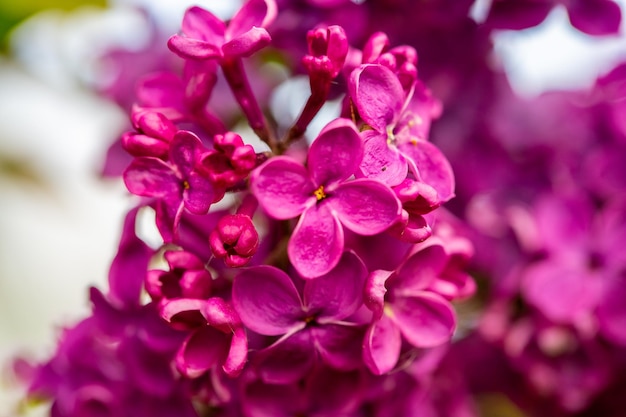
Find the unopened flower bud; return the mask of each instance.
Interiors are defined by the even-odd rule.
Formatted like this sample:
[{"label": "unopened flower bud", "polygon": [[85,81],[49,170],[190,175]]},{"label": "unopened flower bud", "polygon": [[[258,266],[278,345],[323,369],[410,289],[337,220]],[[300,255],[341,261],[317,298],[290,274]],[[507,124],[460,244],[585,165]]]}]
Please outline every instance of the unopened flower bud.
[{"label": "unopened flower bud", "polygon": [[241,267],[248,263],[252,256],[255,254],[259,244],[259,236],[250,217],[244,214],[225,215],[218,223],[216,227],[211,233],[209,237],[209,243],[214,256],[219,259],[223,259],[227,266],[232,267]]}]

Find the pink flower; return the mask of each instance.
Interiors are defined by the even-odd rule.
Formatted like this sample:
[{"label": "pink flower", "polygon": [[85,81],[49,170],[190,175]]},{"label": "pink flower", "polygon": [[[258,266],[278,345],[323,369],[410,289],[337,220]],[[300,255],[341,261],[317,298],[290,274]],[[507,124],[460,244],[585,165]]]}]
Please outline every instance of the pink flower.
[{"label": "pink flower", "polygon": [[363,356],[365,363],[372,372],[379,375],[391,371],[398,361],[403,337],[413,346],[421,348],[435,347],[449,341],[453,333],[456,322],[453,308],[449,302],[430,288],[444,271],[449,259],[443,247],[439,245],[430,245],[413,254],[394,272],[378,270],[371,273],[366,283],[364,303],[374,312],[374,319],[365,335]]},{"label": "pink flower", "polygon": [[272,158],[251,173],[250,188],[267,214],[276,219],[288,219],[301,216],[288,244],[288,257],[295,268],[304,278],[314,278],[326,274],[337,265],[344,248],[343,226],[360,235],[372,235],[383,232],[399,219],[401,212],[400,203],[390,188],[380,182],[369,179],[349,180],[357,169],[363,155],[363,145],[356,129],[352,122],[346,119],[337,119],[326,126],[310,147],[306,168],[292,158],[285,156]]},{"label": "pink flower", "polygon": [[277,8],[274,0],[248,0],[227,25],[221,20],[208,11],[196,6],[190,8],[186,11],[182,25],[183,36],[177,34],[171,37],[168,42],[168,47],[179,56],[189,59],[219,59],[225,57],[243,57],[251,55],[269,44],[271,37],[265,28],[276,18]]},{"label": "pink flower", "polygon": [[196,169],[203,147],[198,137],[189,131],[179,131],[173,138],[170,150],[168,163],[156,157],[137,157],[124,172],[124,181],[129,191],[136,195],[155,198],[162,203],[158,221],[175,231],[184,207],[194,214],[206,214],[214,200],[216,194],[209,180],[199,173]]},{"label": "pink flower", "polygon": [[[362,134],[364,142],[364,158],[359,168],[362,176],[379,180],[390,186],[398,186],[407,180],[408,169],[412,175],[407,181],[419,183],[419,196],[424,199],[431,210],[454,196],[454,177],[450,164],[438,148],[426,140],[427,130],[421,126],[428,123],[436,112],[435,104],[417,107],[418,111],[414,113],[410,106],[412,94],[407,95],[396,75],[383,65],[363,65],[352,72],[349,85],[350,95],[362,119],[373,130],[365,130]],[[419,90],[420,95],[426,93]],[[428,99],[425,94],[426,104]]]},{"label": "pink flower", "polygon": [[233,304],[242,321],[247,328],[262,335],[282,337],[272,345],[258,353],[260,361],[258,369],[263,379],[272,383],[282,383],[293,382],[304,376],[313,366],[318,356],[328,365],[341,370],[355,369],[361,364],[360,353],[362,333],[361,328],[344,320],[361,308],[363,287],[367,271],[362,261],[351,252],[345,252],[336,268],[324,276],[305,282],[302,298],[290,277],[283,271],[271,266],[260,266],[247,269],[234,278],[232,293]]},{"label": "pink flower", "polygon": [[237,314],[227,302],[217,297],[213,297],[206,300],[180,298],[168,301],[161,306],[161,316],[174,327],[183,330],[191,330],[177,354],[175,360],[177,369],[184,375],[191,378],[196,378],[217,365],[221,365],[222,370],[229,376],[236,376],[242,371],[247,359],[248,346],[245,332]]}]

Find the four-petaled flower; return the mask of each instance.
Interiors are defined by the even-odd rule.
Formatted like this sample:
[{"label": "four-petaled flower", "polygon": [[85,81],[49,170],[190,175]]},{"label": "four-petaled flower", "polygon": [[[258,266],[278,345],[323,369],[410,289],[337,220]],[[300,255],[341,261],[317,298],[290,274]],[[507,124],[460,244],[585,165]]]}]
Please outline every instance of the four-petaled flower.
[{"label": "four-petaled flower", "polygon": [[354,124],[346,119],[336,119],[325,127],[310,147],[306,168],[290,157],[280,156],[271,159],[251,173],[250,188],[269,217],[284,220],[301,216],[288,244],[288,257],[295,268],[304,278],[313,278],[326,274],[338,263],[344,248],[344,233],[341,225],[360,235],[373,235],[383,232],[399,219],[401,212],[400,202],[388,186],[372,179],[351,179],[360,164],[363,153],[363,144]]}]

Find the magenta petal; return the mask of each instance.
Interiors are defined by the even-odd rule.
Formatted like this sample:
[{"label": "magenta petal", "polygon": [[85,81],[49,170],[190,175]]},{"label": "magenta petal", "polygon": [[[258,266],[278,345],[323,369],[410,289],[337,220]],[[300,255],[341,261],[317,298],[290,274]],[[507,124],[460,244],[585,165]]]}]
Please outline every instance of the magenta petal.
[{"label": "magenta petal", "polygon": [[251,189],[261,205],[270,217],[283,220],[297,217],[306,209],[307,205],[312,204],[315,200],[313,193],[315,189],[305,168],[294,160],[288,157],[279,156],[271,159],[253,171],[250,177]]},{"label": "magenta petal", "polygon": [[253,27],[248,31],[226,43],[222,47],[223,56],[232,57],[248,57],[271,43],[271,37],[265,28]]},{"label": "magenta petal", "polygon": [[363,360],[370,371],[376,375],[381,375],[392,370],[398,361],[400,354],[402,340],[400,332],[396,325],[391,321],[387,315],[383,315],[381,319],[372,323],[365,334],[363,346]]},{"label": "magenta petal", "polygon": [[342,183],[328,200],[328,204],[336,214],[342,224],[353,232],[362,235],[374,235],[386,230],[401,217],[402,209],[400,202],[390,188],[379,182],[367,179],[358,179],[353,181]]},{"label": "magenta petal", "polygon": [[215,365],[223,361],[227,353],[230,341],[228,336],[224,333],[209,326],[204,326],[193,332],[181,347],[176,356],[175,360],[177,369],[184,375],[190,378],[198,377]]},{"label": "magenta petal", "polygon": [[285,334],[305,324],[301,321],[303,314],[303,309],[300,297],[290,277],[284,272],[274,267],[268,266],[258,266],[246,270],[235,277],[232,289],[232,301],[235,309],[245,326],[258,333],[265,335],[280,335]]},{"label": "magenta petal", "polygon": [[522,1],[500,0],[495,0],[490,10],[485,23],[489,27],[500,29],[508,29],[517,30],[529,28],[539,25],[548,15],[555,3],[543,0],[537,1]]},{"label": "magenta petal", "polygon": [[238,376],[243,369],[246,363],[248,352],[248,342],[244,328],[240,326],[233,329],[231,342],[227,357],[222,367],[226,374],[232,377]]},{"label": "magenta petal", "polygon": [[222,51],[220,47],[204,41],[178,35],[174,35],[168,40],[167,44],[168,48],[177,55],[185,59],[207,59],[220,58],[222,55]]},{"label": "magenta petal", "polygon": [[328,124],[320,133],[311,145],[308,155],[307,165],[313,181],[316,185],[325,185],[347,179],[356,172],[363,155],[363,145],[357,129],[349,119],[336,119]]},{"label": "magenta petal", "polygon": [[132,194],[148,197],[163,198],[167,198],[180,195],[181,191],[180,181],[176,174],[168,164],[158,158],[150,157],[141,157],[133,160],[130,165],[124,172],[123,177],[125,185]]},{"label": "magenta petal", "polygon": [[344,244],[344,237],[341,225],[335,215],[331,213],[327,204],[322,203],[309,208],[302,215],[288,243],[288,255],[292,264],[301,276],[305,278],[315,278],[328,273],[336,266],[342,255]]},{"label": "magenta petal", "polygon": [[361,260],[353,252],[344,252],[337,266],[327,274],[305,283],[304,292],[304,303],[307,312],[315,313],[320,323],[330,320],[341,320],[353,314],[362,305],[364,281],[367,275],[367,269]]},{"label": "magenta petal", "polygon": [[403,88],[395,74],[387,68],[381,65],[364,65],[352,72],[349,85],[350,94],[359,113],[364,122],[371,126],[380,133],[387,133],[387,127],[395,123],[400,114],[405,99]]},{"label": "magenta petal", "polygon": [[189,131],[181,130],[177,132],[172,141],[170,151],[170,159],[173,164],[175,164],[181,174],[186,177],[190,174],[193,169],[201,151],[202,147],[200,139],[193,133]]},{"label": "magenta petal", "polygon": [[357,369],[362,363],[362,343],[364,332],[364,328],[334,324],[327,324],[319,327],[312,327],[310,331],[317,350],[325,363],[336,369],[347,370]]},{"label": "magenta petal", "polygon": [[255,362],[258,361],[256,368],[264,381],[269,383],[280,384],[293,383],[305,376],[313,366],[316,357],[313,343],[309,330],[299,331],[259,352],[255,358]]},{"label": "magenta petal", "polygon": [[160,307],[160,314],[162,318],[171,324],[176,328],[181,329],[190,329],[198,327],[202,327],[206,325],[206,320],[201,312],[207,301],[198,299],[176,298],[163,303]]},{"label": "magenta petal", "polygon": [[229,40],[242,35],[253,27],[262,28],[269,26],[277,16],[277,7],[274,0],[248,0],[241,8],[230,21],[226,33]]},{"label": "magenta petal", "polygon": [[209,180],[194,171],[189,174],[188,181],[188,186],[190,187],[183,192],[183,198],[185,206],[192,213],[200,215],[207,213],[214,198],[214,194],[213,187]]},{"label": "magenta petal", "polygon": [[592,35],[604,35],[617,34],[619,30],[621,19],[621,10],[619,5],[615,2],[611,0],[575,0],[568,3],[567,7],[570,21],[572,26],[585,33]]},{"label": "magenta petal", "polygon": [[149,262],[154,251],[140,239],[135,235],[135,225],[137,213],[139,209],[138,207],[128,212],[125,218],[123,229],[118,251],[110,266],[108,277],[109,288],[110,288],[109,296],[112,300],[120,303],[126,306],[138,306],[143,282],[146,276]]},{"label": "magenta petal", "polygon": [[438,201],[440,204],[449,201],[454,195],[455,181],[452,168],[448,160],[438,148],[430,142],[424,141],[417,141],[414,143],[406,143],[399,146],[400,151],[414,163],[421,181],[434,188],[437,192]]},{"label": "magenta petal", "polygon": [[364,140],[364,156],[359,168],[362,176],[379,181],[389,186],[394,186],[399,184],[407,177],[408,166],[406,161],[397,149],[388,145],[387,140],[387,135],[382,133],[378,133],[372,130],[361,133]]},{"label": "magenta petal", "polygon": [[195,6],[190,8],[185,12],[182,24],[182,31],[189,37],[206,41],[215,45],[220,45],[223,43],[226,26],[222,21],[210,12],[200,7]]},{"label": "magenta petal", "polygon": [[389,306],[391,311],[389,315],[408,342],[417,347],[423,348],[434,347],[449,341],[454,331],[456,323],[454,311],[450,303],[440,296],[430,292],[416,292],[409,297],[396,297]]},{"label": "magenta petal", "polygon": [[598,302],[601,281],[598,282],[598,277],[574,267],[570,267],[553,262],[544,262],[526,269],[522,281],[522,293],[528,302],[533,305],[549,318],[554,321],[572,323],[595,308]]},{"label": "magenta petal", "polygon": [[382,270],[376,270],[371,272],[366,281],[364,292],[364,304],[374,313],[374,317],[376,320],[380,319],[383,313],[384,305],[384,298],[387,291],[385,284],[387,280],[391,275],[391,272]]},{"label": "magenta petal", "polygon": [[441,245],[431,245],[411,255],[399,269],[388,285],[392,286],[394,295],[399,295],[425,289],[442,273],[449,259],[447,254]]}]

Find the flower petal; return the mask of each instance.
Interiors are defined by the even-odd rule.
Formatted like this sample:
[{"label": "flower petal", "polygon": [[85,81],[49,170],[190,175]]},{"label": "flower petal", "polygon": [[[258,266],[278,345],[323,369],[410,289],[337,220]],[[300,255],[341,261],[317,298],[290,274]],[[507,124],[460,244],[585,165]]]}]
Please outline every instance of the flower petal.
[{"label": "flower petal", "polygon": [[297,217],[306,209],[307,205],[311,204],[316,200],[313,194],[315,188],[305,168],[294,160],[288,157],[279,156],[271,159],[253,171],[250,177],[250,188],[267,214],[271,217],[282,220]]},{"label": "flower petal", "polygon": [[389,317],[398,327],[402,334],[412,346],[423,348],[434,347],[449,341],[454,331],[456,323],[454,311],[450,303],[437,294],[422,291],[413,293],[410,297],[396,297],[389,306]]},{"label": "flower petal", "polygon": [[231,20],[226,30],[227,38],[232,39],[242,35],[253,27],[262,28],[269,26],[274,20],[277,14],[277,7],[274,0],[249,0],[241,7]]},{"label": "flower petal", "polygon": [[389,186],[394,186],[399,184],[406,178],[408,170],[407,162],[400,152],[394,147],[388,145],[386,134],[382,134],[372,130],[364,131],[361,135],[364,141],[364,157],[359,167],[361,176],[379,181]]},{"label": "flower petal", "polygon": [[213,187],[210,181],[195,171],[192,171],[188,177],[188,189],[184,190],[183,195],[184,205],[191,213],[201,215],[207,213],[214,199],[214,192]]},{"label": "flower petal", "polygon": [[570,21],[573,27],[585,33],[592,35],[604,35],[617,34],[619,30],[621,19],[621,11],[620,6],[616,2],[609,0],[574,0],[567,4],[568,13]]},{"label": "flower petal", "polygon": [[591,273],[576,267],[571,267],[552,261],[546,261],[530,267],[523,273],[521,290],[526,300],[537,308],[550,319],[559,322],[572,323],[595,308],[599,301],[602,281]]},{"label": "flower petal", "polygon": [[327,204],[322,203],[311,207],[303,213],[289,241],[287,250],[290,261],[299,274],[305,278],[315,278],[328,273],[336,266],[340,259],[344,248],[344,241],[343,230],[337,218],[329,209]]},{"label": "flower petal", "polygon": [[363,156],[363,146],[362,141],[356,128],[350,120],[341,118],[332,121],[324,128],[313,142],[309,150],[307,164],[310,175],[315,185],[325,185],[347,179],[356,172]]},{"label": "flower petal", "polygon": [[129,191],[133,194],[146,197],[152,197],[170,200],[171,204],[176,200],[180,201],[182,190],[180,180],[170,166],[160,159],[152,157],[140,157],[134,159],[129,166],[124,172],[123,176],[124,182]]},{"label": "flower petal", "polygon": [[259,352],[255,358],[255,362],[256,368],[262,379],[266,382],[274,384],[283,384],[296,382],[307,374],[313,366],[316,357],[313,342],[309,331],[303,330],[295,333],[286,338],[282,339],[265,349]]},{"label": "flower petal", "polygon": [[362,261],[353,252],[344,252],[337,266],[328,273],[313,280],[309,280],[305,283],[304,292],[304,303],[306,311],[315,314],[319,322],[330,320],[341,320],[351,315],[363,304],[363,291],[367,270]]},{"label": "flower petal", "polygon": [[226,374],[232,377],[238,376],[241,372],[246,364],[248,352],[248,340],[244,328],[240,326],[233,329],[232,337],[228,354],[222,368]]},{"label": "flower petal", "polygon": [[208,59],[221,58],[222,54],[221,47],[205,41],[186,37],[175,34],[171,37],[169,39],[167,43],[168,48],[177,55],[184,59]]},{"label": "flower petal", "polygon": [[388,288],[393,288],[393,295],[400,295],[406,292],[410,293],[427,288],[443,271],[449,259],[447,254],[441,245],[430,245],[410,256],[398,270],[394,277],[387,284]]},{"label": "flower petal", "polygon": [[202,144],[199,138],[193,133],[189,131],[179,130],[175,135],[172,141],[170,149],[170,160],[176,167],[180,173],[186,178],[194,168],[197,160],[202,149]]},{"label": "flower petal", "polygon": [[223,22],[209,11],[197,6],[188,8],[184,15],[182,23],[182,30],[188,37],[206,41],[214,45],[219,46],[223,43],[226,26]]},{"label": "flower petal", "polygon": [[232,301],[235,309],[245,326],[258,333],[265,335],[283,335],[304,324],[301,320],[304,314],[301,299],[291,278],[284,272],[277,268],[269,266],[258,266],[246,270],[235,277],[232,289]]},{"label": "flower petal", "polygon": [[383,315],[381,319],[372,323],[365,334],[363,348],[363,360],[370,371],[376,375],[381,375],[391,371],[399,360],[402,340],[400,332],[396,325],[390,320],[388,316]]},{"label": "flower petal", "polygon": [[401,204],[391,189],[382,183],[367,179],[358,179],[353,181],[342,183],[328,200],[328,204],[336,214],[342,224],[353,232],[362,235],[373,235],[385,231],[400,218],[402,211]]},{"label": "flower petal", "polygon": [[363,121],[381,133],[387,134],[387,126],[393,125],[398,119],[405,100],[403,88],[395,74],[387,68],[381,65],[372,64],[362,66],[352,72],[349,84],[350,95]]},{"label": "flower petal", "polygon": [[356,369],[362,365],[362,342],[364,334],[364,327],[349,326],[333,324],[327,324],[320,326],[311,328],[311,334],[317,350],[325,363],[336,369],[347,370],[351,370]]},{"label": "flower petal", "polygon": [[384,298],[387,291],[385,284],[391,275],[391,272],[382,270],[375,270],[369,274],[365,285],[364,294],[364,304],[374,313],[374,317],[377,321],[382,317],[384,306]]},{"label": "flower petal", "polygon": [[416,141],[403,144],[399,146],[400,151],[409,159],[409,163],[413,162],[417,171],[416,175],[426,184],[432,187],[437,191],[438,203],[441,204],[448,201],[454,197],[455,181],[453,170],[449,162],[445,156],[436,146],[429,142],[425,141]]},{"label": "flower petal", "polygon": [[192,333],[187,340],[183,343],[176,356],[175,361],[177,369],[184,375],[190,378],[194,378],[198,377],[215,365],[222,362],[226,356],[230,342],[230,336],[216,329],[209,326],[203,326]]},{"label": "flower petal", "polygon": [[271,43],[271,37],[265,28],[254,27],[249,30],[224,44],[222,50],[225,57],[248,57]]}]

